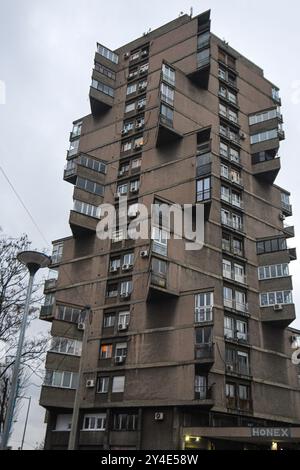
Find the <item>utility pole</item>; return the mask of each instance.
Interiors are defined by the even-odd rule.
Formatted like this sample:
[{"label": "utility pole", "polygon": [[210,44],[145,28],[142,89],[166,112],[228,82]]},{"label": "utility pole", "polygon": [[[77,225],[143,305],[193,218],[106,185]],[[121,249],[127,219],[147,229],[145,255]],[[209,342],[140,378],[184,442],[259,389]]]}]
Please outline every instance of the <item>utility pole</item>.
[{"label": "utility pole", "polygon": [[19,398],[29,399],[28,404],[26,416],[24,428],[22,439],[20,450],[23,450],[23,448],[25,437],[27,427],[28,419],[31,403],[31,397],[27,397],[23,396],[25,397],[21,397]]},{"label": "utility pole", "polygon": [[84,329],[82,347],[80,362],[79,366],[78,381],[75,397],[72,417],[71,428],[69,437],[68,450],[75,450],[77,445],[78,422],[80,405],[82,397],[82,392],[84,385],[83,380],[84,358],[84,353],[86,352],[89,333],[90,329],[91,313],[91,306],[86,306],[82,311],[82,315],[85,311],[84,325],[85,325]]}]

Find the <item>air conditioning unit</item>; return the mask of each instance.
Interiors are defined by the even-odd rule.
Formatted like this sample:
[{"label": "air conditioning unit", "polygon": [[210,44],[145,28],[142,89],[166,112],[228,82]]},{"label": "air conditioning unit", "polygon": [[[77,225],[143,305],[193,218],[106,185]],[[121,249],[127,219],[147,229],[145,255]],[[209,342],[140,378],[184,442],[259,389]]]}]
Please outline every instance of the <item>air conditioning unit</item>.
[{"label": "air conditioning unit", "polygon": [[284,217],[286,216],[282,213],[279,214],[279,219],[282,221],[284,221],[286,217]]},{"label": "air conditioning unit", "polygon": [[131,292],[124,292],[120,294],[120,297],[123,299],[129,299],[131,294],[129,293]]},{"label": "air conditioning unit", "polygon": [[226,370],[229,372],[233,372],[234,370],[234,366],[231,364],[226,364]]},{"label": "air conditioning unit", "polygon": [[138,109],[143,109],[145,106],[145,104],[143,103],[138,103],[137,108]]},{"label": "air conditioning unit", "polygon": [[85,330],[85,323],[81,322],[79,322],[77,326],[78,330],[82,330],[81,331]]},{"label": "air conditioning unit", "polygon": [[131,191],[129,192],[133,193],[137,193],[138,192],[138,188],[135,187],[129,190]]},{"label": "air conditioning unit", "polygon": [[241,140],[245,140],[246,139],[246,135],[245,134],[241,132],[240,135],[239,134]]},{"label": "air conditioning unit", "polygon": [[125,356],[116,356],[115,359],[115,363],[117,364],[121,364],[125,362]]},{"label": "air conditioning unit", "polygon": [[127,324],[119,323],[118,326],[118,331],[126,331],[128,329],[128,325]]},{"label": "air conditioning unit", "polygon": [[112,266],[110,269],[111,274],[112,273],[115,272],[119,271],[118,270],[117,266]]},{"label": "air conditioning unit", "polygon": [[162,421],[164,418],[164,413],[162,412],[155,412],[154,417],[155,421]]},{"label": "air conditioning unit", "polygon": [[132,265],[128,264],[123,264],[122,267],[122,271],[127,271],[131,269]]},{"label": "air conditioning unit", "polygon": [[130,55],[130,52],[126,52],[124,55],[124,59],[126,60],[129,59]]},{"label": "air conditioning unit", "polygon": [[92,379],[88,379],[86,382],[86,388],[93,388],[95,385],[95,381]]},{"label": "air conditioning unit", "polygon": [[136,124],[136,129],[140,129],[140,128],[144,127],[144,123],[141,122]]},{"label": "air conditioning unit", "polygon": [[135,144],[134,147],[135,151],[137,149],[139,149],[144,145],[140,143],[139,144]]},{"label": "air conditioning unit", "polygon": [[142,258],[146,258],[150,255],[149,254],[148,250],[144,250],[140,252],[140,257]]},{"label": "air conditioning unit", "polygon": [[275,311],[279,311],[283,310],[283,306],[280,304],[275,304],[273,308],[274,308]]}]

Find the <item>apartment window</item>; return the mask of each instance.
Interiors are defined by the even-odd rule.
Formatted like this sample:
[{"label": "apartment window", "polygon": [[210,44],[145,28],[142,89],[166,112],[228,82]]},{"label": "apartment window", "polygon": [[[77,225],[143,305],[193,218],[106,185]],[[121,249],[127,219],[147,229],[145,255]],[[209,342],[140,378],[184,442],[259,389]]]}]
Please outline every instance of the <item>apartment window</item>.
[{"label": "apartment window", "polygon": [[117,297],[118,295],[118,284],[116,283],[112,284],[110,284],[107,288],[107,297]]},{"label": "apartment window", "polygon": [[101,345],[100,350],[100,358],[103,359],[108,359],[112,357],[112,344],[104,344],[106,345]]},{"label": "apartment window", "polygon": [[229,67],[233,68],[234,70],[236,67],[236,59],[232,56],[228,54],[228,53],[221,49],[219,49],[219,60]]},{"label": "apartment window", "polygon": [[115,357],[117,358],[121,358],[125,359],[127,355],[127,343],[125,342],[121,343],[117,343],[115,347]]},{"label": "apartment window", "polygon": [[103,75],[113,80],[115,80],[116,76],[115,72],[114,72],[110,69],[97,62],[95,62],[95,67],[94,65],[95,70],[102,74]]},{"label": "apartment window", "polygon": [[129,204],[128,211],[128,216],[132,218],[136,217],[138,215],[139,211],[139,205],[138,203],[134,203],[130,205]]},{"label": "apartment window", "polygon": [[148,84],[147,80],[142,80],[144,81],[140,81],[138,85],[138,90],[139,92],[144,91],[147,87],[147,82]]},{"label": "apartment window", "polygon": [[54,305],[55,299],[55,298],[54,294],[49,294],[45,295],[45,297],[44,306],[50,306]]},{"label": "apartment window", "polygon": [[167,256],[167,232],[157,227],[153,227],[152,232],[152,241],[153,239],[152,245],[152,249],[154,253],[157,253],[162,255]]},{"label": "apartment window", "polygon": [[104,192],[104,188],[103,185],[97,183],[87,179],[79,177],[77,177],[76,184],[77,187],[81,189],[96,195],[103,196]]},{"label": "apartment window", "polygon": [[134,260],[134,254],[132,253],[126,253],[123,257],[123,267],[124,265],[127,266],[133,266]]},{"label": "apartment window", "polygon": [[205,292],[195,295],[195,323],[199,323],[208,321],[212,321],[213,298],[213,292]]},{"label": "apartment window", "polygon": [[135,82],[134,84],[130,84],[127,86],[127,90],[126,94],[129,95],[136,92],[137,88],[137,84]]},{"label": "apartment window", "polygon": [[236,87],[236,75],[225,69],[221,67],[219,67],[219,72],[218,74],[220,79],[221,79],[228,82],[231,85],[235,87]]},{"label": "apartment window", "polygon": [[274,129],[270,130],[258,133],[250,136],[250,142],[252,145],[258,143],[269,140],[278,138],[278,129]]},{"label": "apartment window", "polygon": [[119,312],[118,319],[118,327],[122,326],[125,330],[128,327],[129,323],[130,316],[130,312],[128,311],[121,311],[123,312]]},{"label": "apartment window", "polygon": [[124,184],[119,184],[117,187],[117,193],[121,195],[126,195],[128,191],[128,184],[126,183]]},{"label": "apartment window", "polygon": [[232,263],[232,262],[225,259],[223,259],[223,276],[228,279],[231,279],[244,284],[246,282],[245,273],[245,269],[243,265],[236,263]]},{"label": "apartment window", "polygon": [[106,174],[106,163],[101,161],[95,160],[90,158],[85,155],[80,155],[80,157],[76,161],[77,163],[90,169],[100,173]]},{"label": "apartment window", "polygon": [[53,264],[57,263],[60,261],[61,261],[63,254],[63,242],[61,242],[53,245],[53,249],[51,257],[51,260]]},{"label": "apartment window", "polygon": [[235,398],[235,385],[231,383],[226,383],[226,391],[225,389],[226,397],[229,398]]},{"label": "apartment window", "polygon": [[235,130],[223,124],[220,124],[220,134],[223,136],[236,143],[239,143],[240,138],[239,137],[239,133]]},{"label": "apartment window", "polygon": [[62,388],[76,389],[78,385],[78,373],[69,372],[65,371],[56,371],[47,369],[46,372],[45,378],[44,385],[53,387]]},{"label": "apartment window", "polygon": [[138,192],[140,182],[139,180],[135,180],[130,182],[130,192],[136,193],[137,192]]},{"label": "apartment window", "polygon": [[71,131],[72,138],[80,136],[82,127],[82,121],[80,121],[75,123],[74,122],[73,126],[72,133]]},{"label": "apartment window", "polygon": [[120,258],[115,258],[110,261],[110,271],[115,271],[119,269],[120,268],[120,264],[121,262]]},{"label": "apartment window", "polygon": [[125,382],[125,376],[114,376],[112,380],[112,393],[122,393],[124,392]]},{"label": "apartment window", "polygon": [[114,63],[117,64],[119,59],[117,54],[116,54],[107,48],[99,44],[97,46],[97,52],[102,56]]},{"label": "apartment window", "polygon": [[238,113],[230,108],[220,103],[219,106],[219,113],[224,117],[235,123],[239,122],[238,121]]},{"label": "apartment window", "polygon": [[114,97],[114,89],[111,87],[97,80],[93,79],[92,80],[92,84],[91,86],[101,92],[109,96]]},{"label": "apartment window", "polygon": [[202,67],[210,63],[210,50],[209,48],[201,50],[197,54],[197,64],[198,68]]},{"label": "apartment window", "polygon": [[248,326],[247,322],[240,320],[235,319],[231,317],[225,316],[224,319],[224,336],[229,339],[234,339],[246,341],[247,340],[248,332]]},{"label": "apartment window", "polygon": [[293,302],[292,295],[292,291],[288,290],[287,291],[283,291],[269,292],[260,294],[260,306],[262,307],[266,307],[278,304],[292,304]]},{"label": "apartment window", "polygon": [[162,76],[163,80],[173,86],[175,85],[175,72],[172,68],[165,64],[163,64],[162,69]]},{"label": "apartment window", "polygon": [[72,414],[58,414],[56,418],[56,422],[55,431],[70,431],[71,427],[72,419]]},{"label": "apartment window", "polygon": [[170,108],[167,106],[163,104],[161,104],[160,110],[161,118],[168,124],[172,126],[173,124],[174,111]]},{"label": "apartment window", "polygon": [[106,414],[102,413],[100,414],[94,414],[84,415],[83,426],[82,430],[85,431],[105,431],[106,427]]},{"label": "apartment window", "polygon": [[245,293],[237,290],[234,291],[233,289],[224,286],[223,291],[224,306],[229,308],[233,308],[237,310],[237,311],[246,312],[247,310],[246,297]]},{"label": "apartment window", "polygon": [[258,268],[258,276],[259,280],[271,279],[272,278],[285,277],[289,276],[289,267],[287,263],[283,263],[283,264],[272,265],[268,266],[262,266]]},{"label": "apartment window", "polygon": [[195,340],[196,344],[200,345],[203,344],[208,345],[206,344],[211,344],[212,338],[212,327],[208,326],[208,327],[195,328]]},{"label": "apartment window", "polygon": [[139,110],[144,108],[146,104],[146,98],[144,97],[140,99],[137,102],[137,109]]},{"label": "apartment window", "polygon": [[237,94],[223,85],[220,85],[219,88],[219,96],[227,100],[231,103],[235,105],[237,105]]},{"label": "apartment window", "polygon": [[122,130],[123,135],[128,133],[133,130],[134,126],[134,122],[132,121],[127,122],[129,121],[125,122],[123,128],[123,132]]},{"label": "apartment window", "polygon": [[157,259],[159,258],[152,258],[152,272],[158,275],[162,276],[166,276],[167,272],[167,263],[163,260]]},{"label": "apartment window", "polygon": [[149,68],[149,64],[147,63],[142,65],[141,65],[139,69],[139,74],[142,74],[147,73]]},{"label": "apartment window", "polygon": [[198,49],[202,48],[208,45],[210,40],[210,32],[208,31],[203,33],[199,35],[198,36],[197,41],[197,45]]},{"label": "apartment window", "polygon": [[115,323],[116,316],[115,313],[106,313],[108,314],[104,314],[103,327],[105,328],[109,328],[114,327]]},{"label": "apartment window", "polygon": [[222,224],[229,226],[236,230],[242,231],[243,227],[242,216],[239,215],[222,208],[221,211],[221,220]]},{"label": "apartment window", "polygon": [[195,375],[195,393],[199,399],[205,399],[207,395],[207,377],[205,376],[199,375]]},{"label": "apartment window", "polygon": [[135,169],[140,167],[141,165],[141,158],[136,159],[132,160],[131,165],[132,169]]},{"label": "apartment window", "polygon": [[[239,151],[235,149],[221,141],[220,144],[220,155],[236,163],[240,163],[240,156]],[[224,131],[225,132],[227,132],[226,127]]]},{"label": "apartment window", "polygon": [[109,387],[109,377],[105,376],[100,376],[97,381],[97,393],[108,393]]},{"label": "apartment window", "polygon": [[208,200],[211,198],[211,179],[210,177],[206,177],[199,180],[197,180],[197,202]]},{"label": "apartment window", "polygon": [[132,141],[130,140],[131,141],[127,141],[122,144],[122,148],[121,151],[124,152],[130,151],[132,148]]},{"label": "apartment window", "polygon": [[248,375],[249,373],[249,357],[248,353],[241,351],[229,348],[225,348],[225,354],[226,362],[227,364],[232,366],[233,367],[233,371],[242,374]]},{"label": "apartment window", "polygon": [[272,89],[272,96],[273,100],[277,101],[275,102],[280,102],[280,94],[279,89],[278,89],[274,87]]},{"label": "apartment window", "polygon": [[287,249],[287,243],[285,238],[276,238],[274,239],[270,239],[266,240],[258,241],[256,245],[257,250],[257,254],[269,253],[271,252],[282,251]]},{"label": "apartment window", "polygon": [[282,206],[290,210],[291,210],[290,195],[288,193],[282,192],[281,193],[281,200]]},{"label": "apartment window", "polygon": [[59,337],[53,337],[52,340],[51,347],[50,351],[52,352],[65,354],[68,355],[72,355],[79,356],[81,355],[82,347],[82,341],[67,338]]},{"label": "apartment window", "polygon": [[230,202],[231,198],[230,197],[230,189],[227,187],[223,185],[221,185],[221,199],[227,201],[225,202]]},{"label": "apartment window", "polygon": [[172,105],[174,104],[174,89],[164,83],[161,83],[161,99],[167,103],[167,104]]},{"label": "apartment window", "polygon": [[144,141],[143,136],[141,136],[135,139],[134,140],[134,148],[135,150],[141,148],[143,145]]},{"label": "apartment window", "polygon": [[72,323],[79,323],[81,319],[82,314],[80,309],[75,308],[61,305],[58,305],[57,308],[56,315],[56,319]]},{"label": "apartment window", "polygon": [[135,414],[118,413],[114,415],[113,426],[113,430],[116,431],[137,431],[138,416]]},{"label": "apartment window", "polygon": [[125,296],[130,295],[133,289],[133,285],[132,281],[122,281],[120,285],[120,295],[123,296],[123,295]]},{"label": "apartment window", "polygon": [[125,113],[127,113],[131,112],[135,110],[135,102],[130,102],[132,103],[127,103],[125,106]]},{"label": "apartment window", "polygon": [[249,125],[252,125],[267,121],[268,120],[274,119],[277,118],[280,113],[277,109],[271,109],[273,110],[269,110],[259,113],[258,113],[249,117]]},{"label": "apartment window", "polygon": [[68,156],[76,155],[78,153],[79,145],[79,139],[77,139],[72,141],[71,140],[68,152]]},{"label": "apartment window", "polygon": [[140,53],[139,55],[139,51],[137,52],[132,53],[129,59],[131,61],[133,61],[139,59]]},{"label": "apartment window", "polygon": [[101,208],[78,200],[74,200],[74,203],[73,210],[82,214],[85,215],[96,218],[100,218]]}]

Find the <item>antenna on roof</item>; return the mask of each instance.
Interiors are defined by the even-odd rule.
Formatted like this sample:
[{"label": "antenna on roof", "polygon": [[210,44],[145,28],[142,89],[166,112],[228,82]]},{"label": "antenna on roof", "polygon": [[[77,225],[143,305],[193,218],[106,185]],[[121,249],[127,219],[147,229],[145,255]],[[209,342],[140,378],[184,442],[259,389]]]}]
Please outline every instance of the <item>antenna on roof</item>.
[{"label": "antenna on roof", "polygon": [[193,16],[193,7],[190,7],[190,18],[194,17]]}]

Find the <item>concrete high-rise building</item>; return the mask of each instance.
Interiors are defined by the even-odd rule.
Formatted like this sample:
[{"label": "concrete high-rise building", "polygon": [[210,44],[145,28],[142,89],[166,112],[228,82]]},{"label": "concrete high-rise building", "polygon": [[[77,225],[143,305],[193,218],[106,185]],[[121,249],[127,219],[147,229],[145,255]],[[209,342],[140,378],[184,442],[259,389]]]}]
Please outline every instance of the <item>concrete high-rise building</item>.
[{"label": "concrete high-rise building", "polygon": [[[288,191],[275,184],[276,175],[289,156],[278,156],[280,141],[285,138],[278,87],[264,77],[263,70],[210,32],[210,11],[195,17],[185,15],[113,51],[98,43],[90,90],[91,114],[74,122],[63,179],[74,185],[74,206],[70,213],[72,236],[55,241],[50,274],[45,286],[46,299],[40,318],[52,322],[53,342],[46,359],[46,375],[39,402],[46,409],[47,429],[45,449],[73,448],[104,449],[262,448],[294,446],[300,439],[300,393],[299,370],[291,359],[294,348],[300,347],[300,332],[289,327],[295,318],[289,262],[296,259],[296,250],[287,246],[295,231],[283,221],[293,214]],[[139,216],[139,202],[150,208],[152,204],[203,204],[205,219],[204,248],[197,251],[185,250],[185,239],[167,239],[163,216],[146,239],[128,240],[121,225],[112,234],[112,240],[100,240],[95,233],[100,215],[98,206],[104,202],[118,206],[120,195],[128,195],[128,222]]]}]

